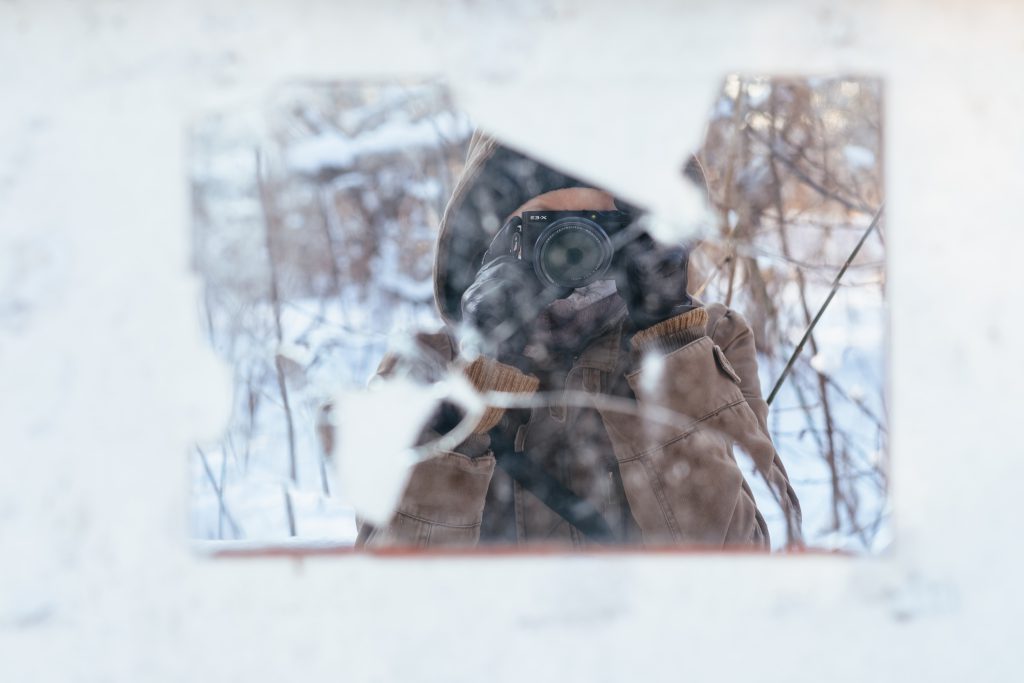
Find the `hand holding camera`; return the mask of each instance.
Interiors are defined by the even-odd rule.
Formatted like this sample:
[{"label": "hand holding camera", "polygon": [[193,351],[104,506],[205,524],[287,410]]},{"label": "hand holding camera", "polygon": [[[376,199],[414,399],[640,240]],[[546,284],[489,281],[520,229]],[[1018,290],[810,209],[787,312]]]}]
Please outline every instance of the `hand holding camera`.
[{"label": "hand holding camera", "polygon": [[690,247],[682,245],[669,246],[658,243],[645,233],[641,234],[624,245],[616,252],[613,265],[618,292],[626,302],[629,315],[635,326],[642,330],[689,311],[697,306],[687,292],[688,280],[688,266]]},{"label": "hand holding camera", "polygon": [[601,279],[614,279],[620,296],[626,301],[630,316],[637,328],[643,329],[690,310],[696,306],[687,292],[687,278],[689,247],[681,245],[667,246],[658,243],[646,233],[628,211],[525,211],[517,224],[511,221],[508,236],[500,246],[532,266],[536,278],[546,285],[561,288],[567,293]]},{"label": "hand holding camera", "polygon": [[462,296],[462,320],[478,333],[485,343],[484,352],[507,364],[521,367],[525,364],[522,353],[530,337],[532,323],[543,309],[554,300],[569,293],[562,288],[547,285],[538,279],[529,263],[520,259],[512,250],[512,244],[521,238],[521,218],[511,218],[494,239],[483,259],[483,263],[474,281]]},{"label": "hand holding camera", "polygon": [[695,305],[687,292],[687,269],[689,249],[683,246],[665,246],[656,242],[634,222],[632,214],[622,211],[525,211],[509,220],[492,241],[475,280],[462,297],[463,320],[493,346],[492,353],[499,361],[522,367],[522,352],[529,340],[533,321],[552,302],[600,279],[614,279],[619,293],[626,303],[630,317],[638,329],[644,329],[692,309]]}]

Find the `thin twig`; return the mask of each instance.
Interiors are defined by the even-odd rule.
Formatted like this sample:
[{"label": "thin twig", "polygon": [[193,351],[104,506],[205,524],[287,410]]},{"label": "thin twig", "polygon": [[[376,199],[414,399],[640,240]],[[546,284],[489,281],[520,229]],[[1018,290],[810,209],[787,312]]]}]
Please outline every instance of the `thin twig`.
[{"label": "thin twig", "polygon": [[776,145],[767,140],[747,125],[744,129],[750,136],[766,145],[771,158],[778,159],[791,171],[796,178],[825,198],[837,202],[850,211],[855,211],[863,213],[870,213],[870,207],[856,203],[834,192],[830,191],[821,184],[812,178],[798,166],[796,162],[778,150]]},{"label": "thin twig", "polygon": [[809,360],[803,359],[802,361],[823,377],[828,384],[844,398],[853,404],[867,417],[875,423],[879,430],[884,432],[888,429],[885,424],[863,401],[852,396],[831,376],[812,367]]},{"label": "thin twig", "polygon": [[[833,527],[838,531],[840,524],[835,498],[839,495],[833,433],[832,415],[829,405],[826,386],[819,381],[823,415],[826,427],[827,447],[826,455],[833,475]],[[778,218],[779,239],[785,257],[791,257],[786,231],[788,227],[782,191],[782,180],[774,157],[769,157],[768,165],[772,180],[773,200]],[[806,295],[806,286],[803,271],[796,269],[796,278],[800,294],[800,300],[805,319],[809,321],[810,315]],[[774,145],[777,128],[777,103],[776,88],[772,87],[769,98],[771,117],[771,140]],[[812,336],[811,337],[812,346],[816,345]]]},{"label": "thin twig", "polygon": [[[283,330],[281,320],[281,308],[275,256],[272,239],[272,215],[270,198],[264,179],[260,151],[255,149],[256,174],[264,220],[264,235],[269,267],[270,293],[275,326],[276,339],[279,348],[283,343]],[[297,460],[295,446],[295,431],[289,401],[288,392],[281,355],[275,351],[274,362],[278,387],[281,397],[286,420],[289,452],[289,471],[291,482],[297,482]]]},{"label": "thin twig", "polygon": [[336,211],[332,205],[333,196],[324,185],[319,185],[316,190],[317,204],[321,214],[321,225],[330,268],[332,283],[334,289],[333,293],[336,297],[341,293],[342,285],[342,277],[336,257],[337,247],[332,230],[337,219]]},{"label": "thin twig", "polygon": [[830,292],[822,305],[805,331],[769,395],[767,402],[770,405],[789,374],[793,365],[803,349],[815,327],[834,297],[851,262],[856,257],[867,238],[877,225],[884,209],[884,202],[876,211],[872,220],[835,278]]},{"label": "thin twig", "polygon": [[[218,490],[223,494],[226,482],[227,460],[226,454],[222,452],[220,473]],[[218,537],[223,538],[223,511],[218,516]]]},{"label": "thin twig", "polygon": [[[215,493],[218,501],[219,511],[219,515],[226,519],[233,529],[236,538],[242,538],[243,534],[240,527],[230,513],[223,498],[223,493],[214,476],[206,455],[198,445],[194,447],[199,455],[209,482]],[[221,532],[220,538],[223,537]]]},{"label": "thin twig", "polygon": [[292,538],[297,535],[296,526],[296,522],[291,494],[286,484],[282,484],[282,491],[284,498],[289,534]]}]

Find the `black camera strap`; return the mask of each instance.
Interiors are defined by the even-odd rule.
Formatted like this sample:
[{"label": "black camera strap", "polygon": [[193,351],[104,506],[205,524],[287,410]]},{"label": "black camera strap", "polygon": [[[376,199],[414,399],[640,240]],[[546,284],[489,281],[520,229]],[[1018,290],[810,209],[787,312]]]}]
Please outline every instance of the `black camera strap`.
[{"label": "black camera strap", "polygon": [[615,536],[605,519],[593,504],[569,489],[550,474],[526,452],[516,452],[512,441],[502,431],[499,426],[489,431],[492,449],[498,465],[525,489],[533,494],[550,509],[577,529],[593,542],[606,544],[615,541]]}]

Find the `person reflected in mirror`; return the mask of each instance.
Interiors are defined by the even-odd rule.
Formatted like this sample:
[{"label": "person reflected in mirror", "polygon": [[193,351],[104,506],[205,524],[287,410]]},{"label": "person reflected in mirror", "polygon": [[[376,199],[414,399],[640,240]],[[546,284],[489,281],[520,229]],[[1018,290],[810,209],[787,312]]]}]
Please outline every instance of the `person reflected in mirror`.
[{"label": "person reflected in mirror", "polygon": [[[466,166],[442,219],[435,258],[435,298],[448,327],[442,332],[418,335],[415,354],[388,354],[378,372],[383,376],[405,373],[430,381],[450,372],[462,372],[487,403],[467,439],[416,464],[391,523],[381,527],[361,523],[357,546],[469,546],[480,544],[638,545],[770,549],[769,527],[733,452],[738,446],[751,458],[773,499],[767,502],[782,513],[788,548],[802,546],[800,505],[767,430],[768,407],[762,397],[752,331],[739,313],[721,304],[703,304],[688,292],[689,243],[661,245],[644,230],[643,213],[606,192],[530,158],[480,133],[472,139]],[[445,402],[424,431],[424,442],[435,442],[469,420],[467,411]],[[686,177],[702,186],[703,175],[695,158],[687,166]]]}]

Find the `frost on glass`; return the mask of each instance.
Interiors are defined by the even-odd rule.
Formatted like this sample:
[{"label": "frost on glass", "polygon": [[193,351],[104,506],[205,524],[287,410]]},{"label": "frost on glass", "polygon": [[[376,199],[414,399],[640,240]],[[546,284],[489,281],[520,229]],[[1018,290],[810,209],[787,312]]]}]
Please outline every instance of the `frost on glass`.
[{"label": "frost on glass", "polygon": [[[620,197],[610,206],[637,218],[620,235],[608,227],[615,265],[591,284],[531,310],[516,360],[499,341],[516,337],[509,323],[488,334],[437,309],[434,264],[439,224],[464,168],[474,128],[438,83],[302,84],[277,90],[264,104],[203,118],[191,130],[194,266],[205,283],[201,312],[211,343],[234,373],[234,406],[222,440],[197,444],[191,457],[192,536],[222,548],[237,543],[347,546],[358,545],[444,548],[494,545],[740,547],[754,501],[775,549],[797,548],[783,474],[761,467],[776,451],[802,509],[802,543],[814,548],[875,552],[888,542],[884,384],[884,240],[882,206],[881,85],[864,78],[779,79],[729,76],[715,99],[702,147],[681,162],[680,192],[698,192],[705,216],[681,234],[679,217],[649,215]],[[722,348],[681,346],[694,340],[682,333],[660,353],[634,353],[628,339],[639,331],[618,280],[639,257],[633,230],[691,245],[687,290],[712,316],[706,331]],[[460,233],[442,249],[461,258],[451,271],[457,295],[474,282],[487,243],[522,199],[558,185],[549,168],[518,151],[506,165],[488,172],[489,193],[474,199],[482,243]],[[488,359],[499,356],[541,382],[536,391],[497,392]],[[751,414],[724,420],[743,406],[709,410],[710,402],[749,395],[752,382],[771,406],[763,425]],[[748,324],[750,364],[725,334],[724,310]],[[526,281],[508,295],[528,311],[536,288]],[[480,436],[473,428],[498,413],[497,427]],[[705,367],[680,358],[703,348]],[[488,465],[490,451],[518,454]],[[739,503],[720,495],[727,479]],[[651,240],[650,252],[674,246]],[[438,352],[438,338],[456,340]]]}]

